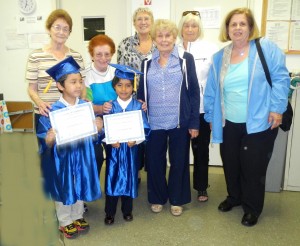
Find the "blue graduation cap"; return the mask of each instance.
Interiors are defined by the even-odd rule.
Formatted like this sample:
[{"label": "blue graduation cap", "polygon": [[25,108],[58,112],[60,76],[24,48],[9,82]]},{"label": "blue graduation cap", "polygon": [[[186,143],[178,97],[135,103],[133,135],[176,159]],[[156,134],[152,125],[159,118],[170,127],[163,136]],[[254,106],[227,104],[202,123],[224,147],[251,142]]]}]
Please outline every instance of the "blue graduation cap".
[{"label": "blue graduation cap", "polygon": [[134,82],[134,91],[136,91],[136,74],[143,74],[143,73],[131,67],[126,65],[114,64],[109,63],[109,65],[116,68],[115,72],[115,76],[119,78],[124,79],[133,80]]},{"label": "blue graduation cap", "polygon": [[77,62],[76,62],[72,56],[70,56],[52,67],[46,70],[47,73],[56,81],[57,81],[63,76],[69,74],[75,74],[80,72],[80,67]]}]

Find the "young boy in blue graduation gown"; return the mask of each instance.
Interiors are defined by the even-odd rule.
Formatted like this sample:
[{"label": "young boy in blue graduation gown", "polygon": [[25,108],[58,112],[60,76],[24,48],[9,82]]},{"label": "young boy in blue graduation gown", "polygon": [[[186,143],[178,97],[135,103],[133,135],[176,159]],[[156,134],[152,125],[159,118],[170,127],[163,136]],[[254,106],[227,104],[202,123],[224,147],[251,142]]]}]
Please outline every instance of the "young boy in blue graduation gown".
[{"label": "young boy in blue graduation gown", "polygon": [[[132,213],[133,207],[133,198],[137,198],[138,178],[138,169],[139,165],[138,160],[138,142],[132,141],[133,142],[107,144],[106,149],[106,175],[105,188],[106,194],[105,211],[106,215],[104,223],[108,225],[113,224],[119,197],[121,197],[121,208],[123,215],[124,221],[132,221],[133,217]],[[133,98],[132,95],[134,88],[135,75],[140,72],[128,66],[115,64],[109,64],[117,69],[115,71],[115,76],[112,81],[112,85],[118,96],[118,98],[112,102],[112,107],[110,114],[120,113],[137,110],[141,110],[143,119],[144,129],[146,140],[150,132],[150,127],[147,120],[145,112],[142,111],[142,103]]]},{"label": "young boy in blue graduation gown", "polygon": [[[55,131],[52,127],[49,117],[41,116],[37,128],[37,137],[41,140],[42,146],[41,152],[49,151],[51,158],[43,161],[42,167],[47,170],[43,170],[47,191],[55,202],[56,212],[59,224],[59,229],[67,239],[75,238],[79,232],[87,232],[89,229],[89,225],[83,217],[84,207],[83,201],[92,201],[101,198],[101,192],[93,145],[93,136],[88,137],[58,146],[56,143],[56,135]],[[83,88],[83,84],[81,75],[79,71],[79,66],[73,58],[69,57],[46,71],[57,83],[58,88],[62,94],[61,98],[56,102],[52,104],[51,111],[62,109],[73,105],[87,103],[79,98]],[[96,124],[98,132],[102,131],[103,122],[101,118],[96,118]],[[100,142],[100,132],[97,137]]]}]

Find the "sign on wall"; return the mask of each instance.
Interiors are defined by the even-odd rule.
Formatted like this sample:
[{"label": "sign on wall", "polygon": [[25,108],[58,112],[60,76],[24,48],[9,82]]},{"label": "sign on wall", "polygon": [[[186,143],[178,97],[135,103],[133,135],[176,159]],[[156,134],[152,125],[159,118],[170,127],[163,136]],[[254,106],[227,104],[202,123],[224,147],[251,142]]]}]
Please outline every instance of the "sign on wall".
[{"label": "sign on wall", "polygon": [[[154,17],[154,19],[170,19],[170,0],[132,0],[131,16],[137,8],[143,7],[147,7],[152,10]],[[134,26],[132,24],[132,34],[136,33],[135,32]]]}]

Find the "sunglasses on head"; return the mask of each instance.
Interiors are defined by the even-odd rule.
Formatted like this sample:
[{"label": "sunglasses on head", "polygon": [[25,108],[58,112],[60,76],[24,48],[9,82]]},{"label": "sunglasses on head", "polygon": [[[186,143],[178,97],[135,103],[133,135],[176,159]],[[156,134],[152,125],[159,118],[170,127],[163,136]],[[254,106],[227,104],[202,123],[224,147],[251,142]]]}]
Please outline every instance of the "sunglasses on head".
[{"label": "sunglasses on head", "polygon": [[201,18],[200,13],[199,11],[184,11],[182,14],[182,16],[186,16],[186,15],[191,13],[192,14],[196,16],[200,16],[198,17]]}]

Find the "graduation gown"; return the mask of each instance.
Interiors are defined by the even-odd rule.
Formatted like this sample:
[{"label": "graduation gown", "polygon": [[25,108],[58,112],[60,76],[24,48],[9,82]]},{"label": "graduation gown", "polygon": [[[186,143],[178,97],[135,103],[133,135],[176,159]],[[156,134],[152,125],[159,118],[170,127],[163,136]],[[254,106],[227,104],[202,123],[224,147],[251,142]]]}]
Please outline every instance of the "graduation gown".
[{"label": "graduation gown", "polygon": [[[101,198],[101,191],[96,162],[93,144],[93,137],[87,137],[73,142],[58,146],[55,144],[50,148],[45,144],[45,139],[47,132],[51,127],[51,125],[49,117],[41,116],[37,128],[37,136],[41,141],[41,150],[42,171],[44,178],[44,187],[46,192],[50,195],[53,200],[61,202],[65,205],[70,205],[76,203],[77,200],[81,200],[89,202]],[[62,102],[58,101],[52,105],[51,111],[53,111],[67,107]],[[79,100],[79,103],[86,103],[82,100]]]},{"label": "graduation gown", "polygon": [[[137,191],[138,169],[139,165],[138,160],[138,145],[134,145],[132,148],[128,147],[127,143],[120,143],[120,148],[114,148],[109,144],[106,149],[107,150],[106,163],[106,180],[105,182],[106,194],[112,196],[129,196],[133,198],[137,198]],[[132,100],[127,106],[124,111],[116,99],[112,103],[112,107],[111,114],[125,112],[142,109],[142,104],[133,98]],[[146,114],[142,111],[143,122],[144,124],[145,137],[146,141],[150,133],[150,127],[146,118]]]}]

